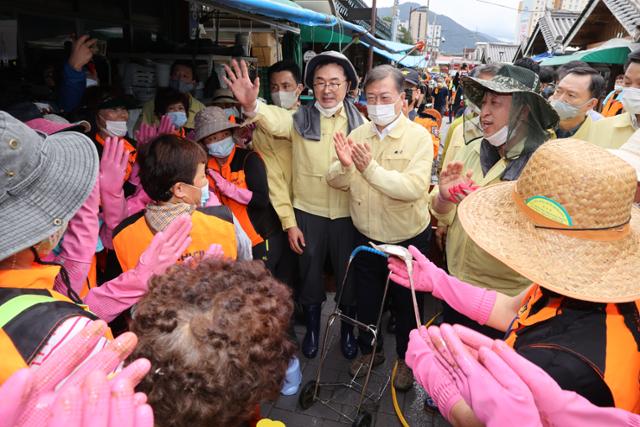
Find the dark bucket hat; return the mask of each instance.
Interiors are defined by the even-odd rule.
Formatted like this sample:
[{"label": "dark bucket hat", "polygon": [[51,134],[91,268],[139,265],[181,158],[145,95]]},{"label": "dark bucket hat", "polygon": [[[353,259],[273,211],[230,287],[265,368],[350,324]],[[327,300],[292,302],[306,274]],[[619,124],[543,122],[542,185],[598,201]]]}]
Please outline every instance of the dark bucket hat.
[{"label": "dark bucket hat", "polygon": [[521,67],[508,64],[504,64],[493,78],[489,80],[484,80],[467,76],[462,77],[465,96],[474,104],[479,107],[487,91],[494,92],[500,94],[523,94],[527,99],[527,104],[532,107],[532,113],[537,115],[541,125],[545,129],[552,129],[556,127],[559,121],[558,115],[548,102],[538,93],[540,83],[538,75],[532,71]]}]

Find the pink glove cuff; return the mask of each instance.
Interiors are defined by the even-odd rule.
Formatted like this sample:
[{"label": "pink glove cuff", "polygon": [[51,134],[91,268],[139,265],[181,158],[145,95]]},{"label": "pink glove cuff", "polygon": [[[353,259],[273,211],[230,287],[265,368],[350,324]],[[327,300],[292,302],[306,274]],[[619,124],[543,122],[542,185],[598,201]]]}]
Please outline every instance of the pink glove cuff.
[{"label": "pink glove cuff", "polygon": [[497,295],[496,291],[477,287],[461,281],[441,271],[442,276],[442,280],[436,280],[434,283],[433,295],[449,304],[453,309],[475,321],[483,326],[488,320],[496,301]]},{"label": "pink glove cuff", "polygon": [[442,415],[448,420],[450,420],[450,414],[451,410],[456,403],[463,399],[456,386],[447,378],[441,376],[442,380],[437,384],[436,384],[431,392],[431,396],[437,405]]}]

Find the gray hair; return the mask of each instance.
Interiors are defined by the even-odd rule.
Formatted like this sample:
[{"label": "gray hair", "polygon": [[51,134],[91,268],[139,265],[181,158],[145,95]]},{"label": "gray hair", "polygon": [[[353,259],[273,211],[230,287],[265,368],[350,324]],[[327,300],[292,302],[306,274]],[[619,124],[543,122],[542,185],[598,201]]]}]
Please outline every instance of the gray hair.
[{"label": "gray hair", "polygon": [[384,65],[380,65],[373,68],[368,72],[366,76],[363,84],[363,88],[365,91],[369,84],[374,82],[379,81],[391,76],[399,93],[402,93],[403,89],[404,81],[404,77],[400,70],[390,65],[386,64]]},{"label": "gray hair", "polygon": [[472,77],[477,77],[481,74],[489,75],[492,77],[496,75],[501,68],[501,64],[486,64],[475,67],[471,72],[470,75]]}]

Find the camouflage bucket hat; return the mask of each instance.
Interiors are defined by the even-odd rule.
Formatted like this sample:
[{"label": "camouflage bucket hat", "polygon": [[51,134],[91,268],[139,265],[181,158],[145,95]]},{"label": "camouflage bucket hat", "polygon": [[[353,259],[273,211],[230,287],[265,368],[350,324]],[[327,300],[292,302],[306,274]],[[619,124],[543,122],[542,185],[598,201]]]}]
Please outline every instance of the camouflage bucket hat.
[{"label": "camouflage bucket hat", "polygon": [[489,80],[484,80],[466,76],[462,78],[465,96],[474,104],[479,107],[481,106],[485,93],[489,91],[501,94],[521,94],[527,98],[527,104],[531,107],[532,113],[536,115],[540,123],[544,129],[552,129],[557,126],[559,119],[558,115],[548,102],[538,93],[540,84],[538,75],[527,69],[509,64],[504,64],[493,78]]}]

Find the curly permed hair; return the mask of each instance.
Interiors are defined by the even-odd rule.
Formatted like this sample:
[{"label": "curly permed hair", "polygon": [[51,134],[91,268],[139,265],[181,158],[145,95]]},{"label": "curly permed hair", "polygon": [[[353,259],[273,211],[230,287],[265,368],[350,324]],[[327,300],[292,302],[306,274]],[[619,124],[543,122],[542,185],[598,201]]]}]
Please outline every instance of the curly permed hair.
[{"label": "curly permed hair", "polygon": [[216,260],[204,260],[198,264],[174,266],[164,276],[154,276],[150,281],[148,294],[139,302],[131,330],[139,336],[139,344],[130,359],[144,357],[152,362],[151,372],[140,385],[140,391],[147,392],[149,404],[153,407],[157,426],[167,427],[190,426],[236,426],[249,419],[255,406],[264,400],[275,399],[279,393],[289,361],[296,349],[288,337],[287,329],[293,307],[290,289],[273,278],[260,261],[235,262]]}]

